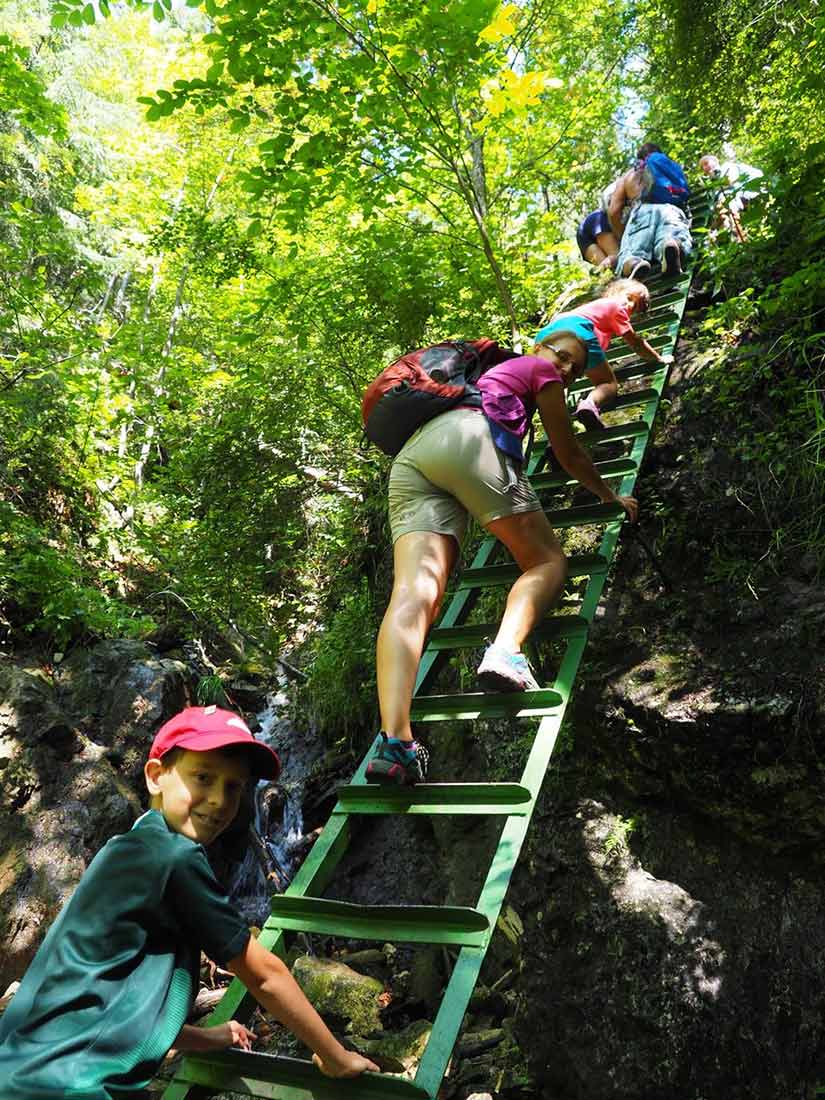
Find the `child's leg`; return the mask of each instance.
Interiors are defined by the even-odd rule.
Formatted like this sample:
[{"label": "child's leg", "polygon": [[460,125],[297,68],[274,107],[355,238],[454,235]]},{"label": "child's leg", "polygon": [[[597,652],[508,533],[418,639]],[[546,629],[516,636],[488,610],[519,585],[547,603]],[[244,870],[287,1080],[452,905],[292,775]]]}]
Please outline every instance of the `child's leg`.
[{"label": "child's leg", "polygon": [[379,632],[376,655],[378,696],[383,730],[391,736],[404,740],[412,740],[410,709],[415,680],[427,633],[437,614],[458,550],[457,542],[452,536],[427,532],[410,532],[399,537],[394,546],[394,577],[392,595]]},{"label": "child's leg", "polygon": [[686,214],[673,204],[661,204],[657,211],[656,236],[654,248],[654,256],[657,262],[665,264],[669,274],[678,274],[685,259],[692,252],[692,239]]},{"label": "child's leg", "polygon": [[614,371],[605,359],[600,365],[587,371],[588,378],[594,383],[594,388],[578,404],[576,411],[576,416],[587,429],[596,429],[604,426],[600,414],[602,407],[609,403],[617,396],[619,387]]},{"label": "child's leg", "polygon": [[588,396],[600,408],[617,396],[618,392],[618,383],[607,382],[599,385],[595,386]]}]

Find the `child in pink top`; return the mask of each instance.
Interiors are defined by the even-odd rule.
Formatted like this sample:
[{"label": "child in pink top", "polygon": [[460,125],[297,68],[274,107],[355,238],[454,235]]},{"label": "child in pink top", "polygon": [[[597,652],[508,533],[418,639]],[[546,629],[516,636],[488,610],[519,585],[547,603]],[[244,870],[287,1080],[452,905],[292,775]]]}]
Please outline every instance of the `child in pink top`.
[{"label": "child in pink top", "polygon": [[489,420],[494,442],[499,449],[519,461],[523,459],[521,442],[528,431],[536,410],[537,394],[550,382],[563,383],[563,377],[555,362],[535,354],[531,354],[513,358],[490,369],[480,376],[476,384],[481,392],[483,411]]},{"label": "child in pink top", "polygon": [[596,387],[578,404],[575,415],[587,428],[602,428],[601,407],[618,394],[618,382],[605,354],[613,336],[619,336],[642,358],[664,364],[670,361],[670,357],[664,357],[633,329],[631,318],[633,314],[643,314],[649,308],[650,296],[647,287],[637,280],[624,278],[612,281],[600,298],[558,315],[536,335],[536,340],[540,341],[555,330],[572,330],[588,347],[587,375]]}]

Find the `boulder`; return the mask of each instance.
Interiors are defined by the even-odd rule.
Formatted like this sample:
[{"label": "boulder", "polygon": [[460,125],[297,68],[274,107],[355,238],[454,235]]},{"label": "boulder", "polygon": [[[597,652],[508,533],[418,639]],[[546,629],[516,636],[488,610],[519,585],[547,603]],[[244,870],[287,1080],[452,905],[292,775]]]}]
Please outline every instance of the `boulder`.
[{"label": "boulder", "polygon": [[792,868],[771,867],[729,835],[708,830],[667,808],[645,807],[627,818],[588,798],[571,805],[546,798],[530,837],[525,864],[532,864],[532,877],[517,871],[516,892],[526,918],[516,1035],[541,1093],[571,1100],[599,1095],[600,1100],[719,1099],[746,1100],[755,1097],[802,1096],[825,1072],[825,989],[821,969],[825,938],[820,885]]},{"label": "boulder", "polygon": [[381,1028],[379,996],[384,992],[383,984],[378,980],[361,974],[341,962],[304,955],[295,960],[292,969],[294,977],[318,1012],[325,1016],[343,1021],[347,1032],[359,1035],[366,1035]]},{"label": "boulder", "polygon": [[406,1078],[413,1078],[432,1032],[432,1024],[424,1019],[412,1022],[400,1031],[387,1034],[376,1039],[359,1039],[358,1048],[369,1057],[374,1059],[384,1072],[404,1074]]},{"label": "boulder", "polygon": [[21,977],[49,927],[95,853],[114,834],[127,830],[142,810],[144,795],[141,769],[157,726],[187,703],[186,669],[180,662],[157,658],[147,646],[133,641],[111,641],[75,651],[53,669],[32,662],[4,660],[0,664],[0,988]]}]

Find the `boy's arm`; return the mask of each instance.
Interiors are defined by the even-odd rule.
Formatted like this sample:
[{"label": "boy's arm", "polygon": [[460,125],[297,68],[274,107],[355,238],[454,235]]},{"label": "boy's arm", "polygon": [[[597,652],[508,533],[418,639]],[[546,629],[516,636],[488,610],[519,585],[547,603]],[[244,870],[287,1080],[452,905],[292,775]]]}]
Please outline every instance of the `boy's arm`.
[{"label": "boy's arm", "polygon": [[664,363],[670,361],[668,358],[664,357],[655,349],[642,337],[637,334],[634,330],[630,329],[623,334],[623,339],[640,357],[645,359]]},{"label": "boy's arm", "polygon": [[348,1051],[338,1042],[310,1003],[282,960],[264,948],[251,936],[243,951],[226,964],[227,969],[238,977],[263,1008],[314,1051],[313,1061],[324,1074],[334,1077],[353,1077],[365,1071],[378,1071],[378,1067],[368,1059],[354,1052]]}]

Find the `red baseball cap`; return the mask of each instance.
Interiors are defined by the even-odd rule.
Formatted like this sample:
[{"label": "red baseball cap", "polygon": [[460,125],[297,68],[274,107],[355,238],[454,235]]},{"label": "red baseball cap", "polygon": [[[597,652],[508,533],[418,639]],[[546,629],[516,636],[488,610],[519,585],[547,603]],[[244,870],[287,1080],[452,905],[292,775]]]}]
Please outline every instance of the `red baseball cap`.
[{"label": "red baseball cap", "polygon": [[201,752],[219,749],[232,745],[248,746],[251,770],[253,774],[261,778],[276,779],[281,769],[279,758],[270,747],[254,738],[243,719],[236,713],[213,706],[203,707],[188,707],[168,720],[159,730],[152,744],[148,759],[161,759],[167,752],[176,747]]}]

